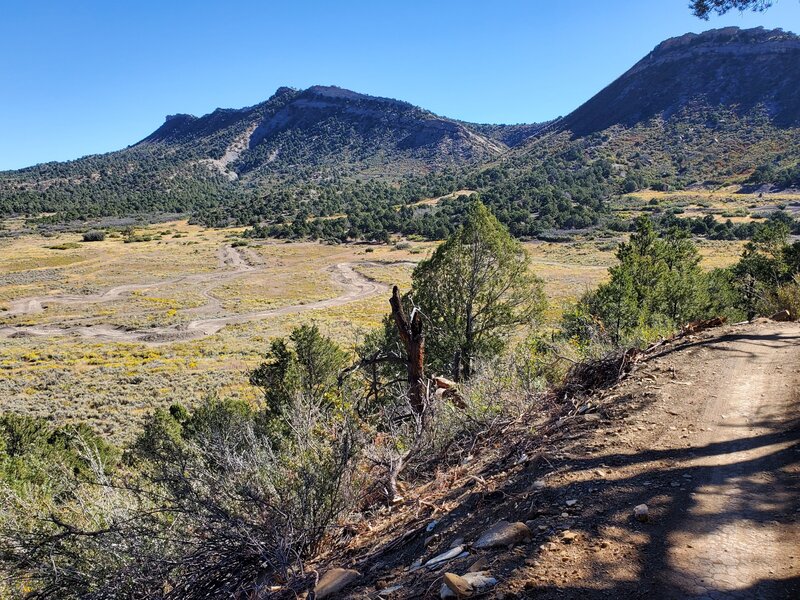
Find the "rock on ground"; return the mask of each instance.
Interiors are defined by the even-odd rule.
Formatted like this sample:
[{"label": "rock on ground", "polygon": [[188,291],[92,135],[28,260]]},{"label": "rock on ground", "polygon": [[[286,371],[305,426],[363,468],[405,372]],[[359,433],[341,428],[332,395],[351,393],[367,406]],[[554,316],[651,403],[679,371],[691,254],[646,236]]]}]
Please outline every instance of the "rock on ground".
[{"label": "rock on ground", "polygon": [[440,589],[440,596],[442,599],[455,598],[463,598],[480,595],[486,592],[497,584],[497,580],[486,572],[469,572],[462,576],[451,573],[446,573],[444,577],[444,582]]},{"label": "rock on ground", "polygon": [[530,529],[523,523],[519,522],[514,523],[510,523],[506,521],[499,521],[483,533],[473,546],[477,549],[481,549],[502,546],[508,546],[529,541],[532,538]]},{"label": "rock on ground", "polygon": [[315,588],[315,596],[316,600],[321,600],[339,592],[345,588],[361,576],[359,572],[351,569],[334,568],[326,572],[320,579]]}]

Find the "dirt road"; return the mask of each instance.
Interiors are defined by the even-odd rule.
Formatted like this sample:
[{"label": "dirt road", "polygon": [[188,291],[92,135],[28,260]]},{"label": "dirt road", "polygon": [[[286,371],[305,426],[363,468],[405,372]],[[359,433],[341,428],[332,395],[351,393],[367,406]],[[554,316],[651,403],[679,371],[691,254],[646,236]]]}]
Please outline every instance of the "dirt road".
[{"label": "dirt road", "polygon": [[12,316],[23,315],[42,312],[49,305],[71,305],[84,306],[92,304],[98,304],[116,301],[135,291],[147,290],[182,283],[188,283],[198,285],[211,284],[201,289],[201,293],[207,297],[210,302],[219,302],[206,294],[209,290],[231,279],[256,270],[249,265],[235,248],[227,246],[220,249],[217,254],[221,270],[213,273],[186,275],[144,284],[127,284],[113,287],[101,293],[81,295],[55,295],[28,297],[10,301],[7,315]]},{"label": "dirt road", "polygon": [[[73,335],[100,340],[160,344],[193,339],[216,333],[228,325],[339,306],[366,298],[386,290],[386,286],[369,279],[356,271],[351,263],[340,263],[328,269],[331,279],[343,289],[343,293],[336,297],[320,301],[268,310],[225,316],[197,318],[179,325],[141,329],[126,329],[107,324],[94,324],[66,323],[61,326],[20,326],[12,325],[0,326],[0,337],[34,336],[41,337]],[[80,295],[43,296],[19,299],[11,302],[7,315],[14,316],[40,312],[50,305],[89,305],[115,301],[136,290],[155,289],[159,287],[181,283],[195,285],[207,302],[202,306],[181,311],[193,315],[210,315],[220,311],[222,303],[213,295],[213,290],[222,284],[243,276],[264,271],[265,267],[250,265],[236,248],[224,247],[218,253],[221,270],[211,273],[188,275],[146,284],[133,284],[117,286],[98,294]]]},{"label": "dirt road", "polygon": [[[718,328],[661,345],[621,383],[578,400],[574,410],[560,417],[529,415],[457,453],[452,449],[451,468],[441,467],[433,480],[407,492],[408,506],[395,507],[391,515],[374,519],[353,545],[350,555],[338,551],[328,559],[331,566],[355,568],[368,575],[346,598],[376,597],[381,589],[393,588],[392,599],[438,598],[444,572],[462,574],[479,562],[498,580],[486,598],[551,600],[718,599],[797,600],[800,596],[800,324],[766,321]],[[499,520],[524,523],[531,538],[511,547],[476,548],[474,541]],[[465,551],[438,568],[414,567],[452,549],[454,544]],[[634,507],[646,503],[649,515],[641,521],[634,516]]]},{"label": "dirt road", "polygon": [[[713,330],[666,349],[643,365],[603,402],[608,408],[589,438],[581,441],[585,458],[571,461],[552,479],[565,494],[576,496],[591,486],[576,527],[586,530],[585,542],[573,548],[569,562],[557,553],[546,554],[537,565],[538,591],[528,597],[694,598],[707,600],[725,598],[800,599],[800,324],[764,322]],[[643,502],[649,507],[649,519],[642,523],[633,518],[633,507]]]},{"label": "dirt road", "polygon": [[[693,351],[699,360],[685,362],[682,376],[694,381],[685,394],[674,395],[688,402],[687,416],[697,433],[689,435],[690,442],[677,464],[683,469],[684,488],[679,496],[683,505],[668,513],[666,567],[663,578],[664,597],[800,598],[800,486],[798,430],[800,411],[800,324],[765,324],[709,340]],[[662,442],[678,451],[683,444],[684,436],[671,435]],[[795,579],[792,585],[781,583]]]}]

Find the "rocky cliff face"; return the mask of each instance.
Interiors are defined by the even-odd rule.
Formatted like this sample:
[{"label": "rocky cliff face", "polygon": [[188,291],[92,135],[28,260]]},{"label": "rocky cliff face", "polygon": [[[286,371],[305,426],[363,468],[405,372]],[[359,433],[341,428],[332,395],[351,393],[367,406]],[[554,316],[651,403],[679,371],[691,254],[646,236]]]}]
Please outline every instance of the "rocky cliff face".
[{"label": "rocky cliff face", "polygon": [[698,34],[688,34],[664,41],[623,75],[583,105],[558,123],[558,127],[579,136],[602,130],[617,124],[631,126],[656,116],[670,117],[691,102],[699,102],[712,107],[722,105],[732,107],[742,114],[759,107],[763,108],[776,125],[784,127],[800,125],[800,37],[781,30],[765,30],[761,28],[743,30],[732,27]]}]

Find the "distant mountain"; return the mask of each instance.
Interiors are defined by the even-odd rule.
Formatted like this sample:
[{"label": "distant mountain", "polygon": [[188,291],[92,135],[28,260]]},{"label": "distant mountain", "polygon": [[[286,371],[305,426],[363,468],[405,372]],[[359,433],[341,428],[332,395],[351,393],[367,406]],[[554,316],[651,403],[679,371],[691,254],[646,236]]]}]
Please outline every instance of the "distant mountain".
[{"label": "distant mountain", "polygon": [[282,87],[265,102],[241,109],[220,109],[201,117],[184,114],[167,116],[165,123],[145,139],[123,150],[60,163],[46,163],[12,172],[0,172],[0,214],[49,212],[66,213],[70,218],[155,212],[183,212],[209,208],[225,200],[244,195],[261,195],[279,187],[357,180],[395,181],[411,176],[421,176],[447,169],[463,170],[499,156],[534,132],[538,126],[475,125],[442,117],[402,101],[365,95],[335,87],[315,86],[303,91]]},{"label": "distant mountain", "polygon": [[[664,41],[628,71],[568,116],[540,124],[504,125],[473,124],[443,117],[402,101],[365,95],[337,87],[315,86],[303,91],[282,87],[265,102],[241,109],[220,109],[200,117],[183,114],[169,116],[161,127],[139,142],[120,151],[0,173],[0,215],[55,213],[49,220],[186,212],[209,224],[294,224],[290,234],[385,239],[387,232],[417,233],[430,237],[444,235],[459,220],[458,200],[432,208],[401,210],[420,199],[465,189],[476,189],[518,236],[537,235],[543,230],[591,227],[608,218],[608,200],[622,193],[647,188],[661,190],[728,183],[774,184],[779,187],[800,186],[800,36],[780,30],[726,28]],[[323,226],[309,225],[315,216],[327,218]]]},{"label": "distant mountain", "polygon": [[783,127],[800,126],[800,37],[788,32],[758,28],[745,30],[731,27],[697,34],[691,33],[664,41],[620,77],[572,113],[557,122],[557,127],[579,136],[601,131],[615,125],[632,126],[658,116],[667,118],[679,114],[689,103],[698,103],[711,107],[723,106],[733,108],[741,116],[761,106],[776,125]]},{"label": "distant mountain", "polygon": [[478,162],[497,156],[507,149],[504,128],[482,132],[480,127],[441,117],[405,102],[370,96],[335,87],[315,86],[302,91],[281,87],[267,102],[239,110],[218,110],[199,118],[188,115],[169,116],[165,124],[134,147],[176,147],[187,149],[230,178],[313,177],[327,173],[358,175],[363,172],[376,176],[404,175],[447,166],[459,166]]}]

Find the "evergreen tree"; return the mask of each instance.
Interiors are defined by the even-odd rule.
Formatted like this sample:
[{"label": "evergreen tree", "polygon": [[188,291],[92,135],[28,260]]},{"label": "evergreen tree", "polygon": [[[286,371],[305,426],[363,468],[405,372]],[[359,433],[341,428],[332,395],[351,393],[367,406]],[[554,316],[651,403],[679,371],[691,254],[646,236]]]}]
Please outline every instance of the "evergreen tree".
[{"label": "evergreen tree", "polygon": [[701,258],[695,246],[686,232],[673,228],[664,237],[662,247],[662,257],[666,269],[662,276],[659,288],[657,292],[656,311],[665,315],[673,325],[677,325],[685,323],[695,318],[706,300],[706,287],[703,273],[699,265]]},{"label": "evergreen tree", "polygon": [[474,359],[495,354],[502,349],[508,336],[517,325],[531,321],[541,314],[545,305],[541,281],[529,271],[530,262],[526,251],[509,233],[480,201],[476,200],[469,208],[462,226],[435,251],[431,258],[421,262],[414,271],[412,278],[412,297],[427,318],[429,325],[426,330],[428,358],[432,369],[449,372],[457,379],[472,375]]},{"label": "evergreen tree", "polygon": [[640,216],[635,223],[636,229],[627,243],[620,244],[617,253],[619,264],[609,268],[610,280],[583,300],[590,313],[599,319],[615,344],[621,343],[625,337],[640,328],[664,325],[676,327],[701,316],[708,307],[708,277],[700,270],[700,255],[686,232],[673,227],[663,238],[659,238],[649,218]]},{"label": "evergreen tree", "polygon": [[307,399],[319,404],[327,404],[336,388],[338,374],[346,366],[347,354],[331,339],[321,334],[317,325],[305,324],[292,330],[288,339],[282,338],[273,340],[264,362],[250,373],[250,383],[264,389],[265,398],[269,412],[274,417],[281,415],[295,394],[303,394]]}]

